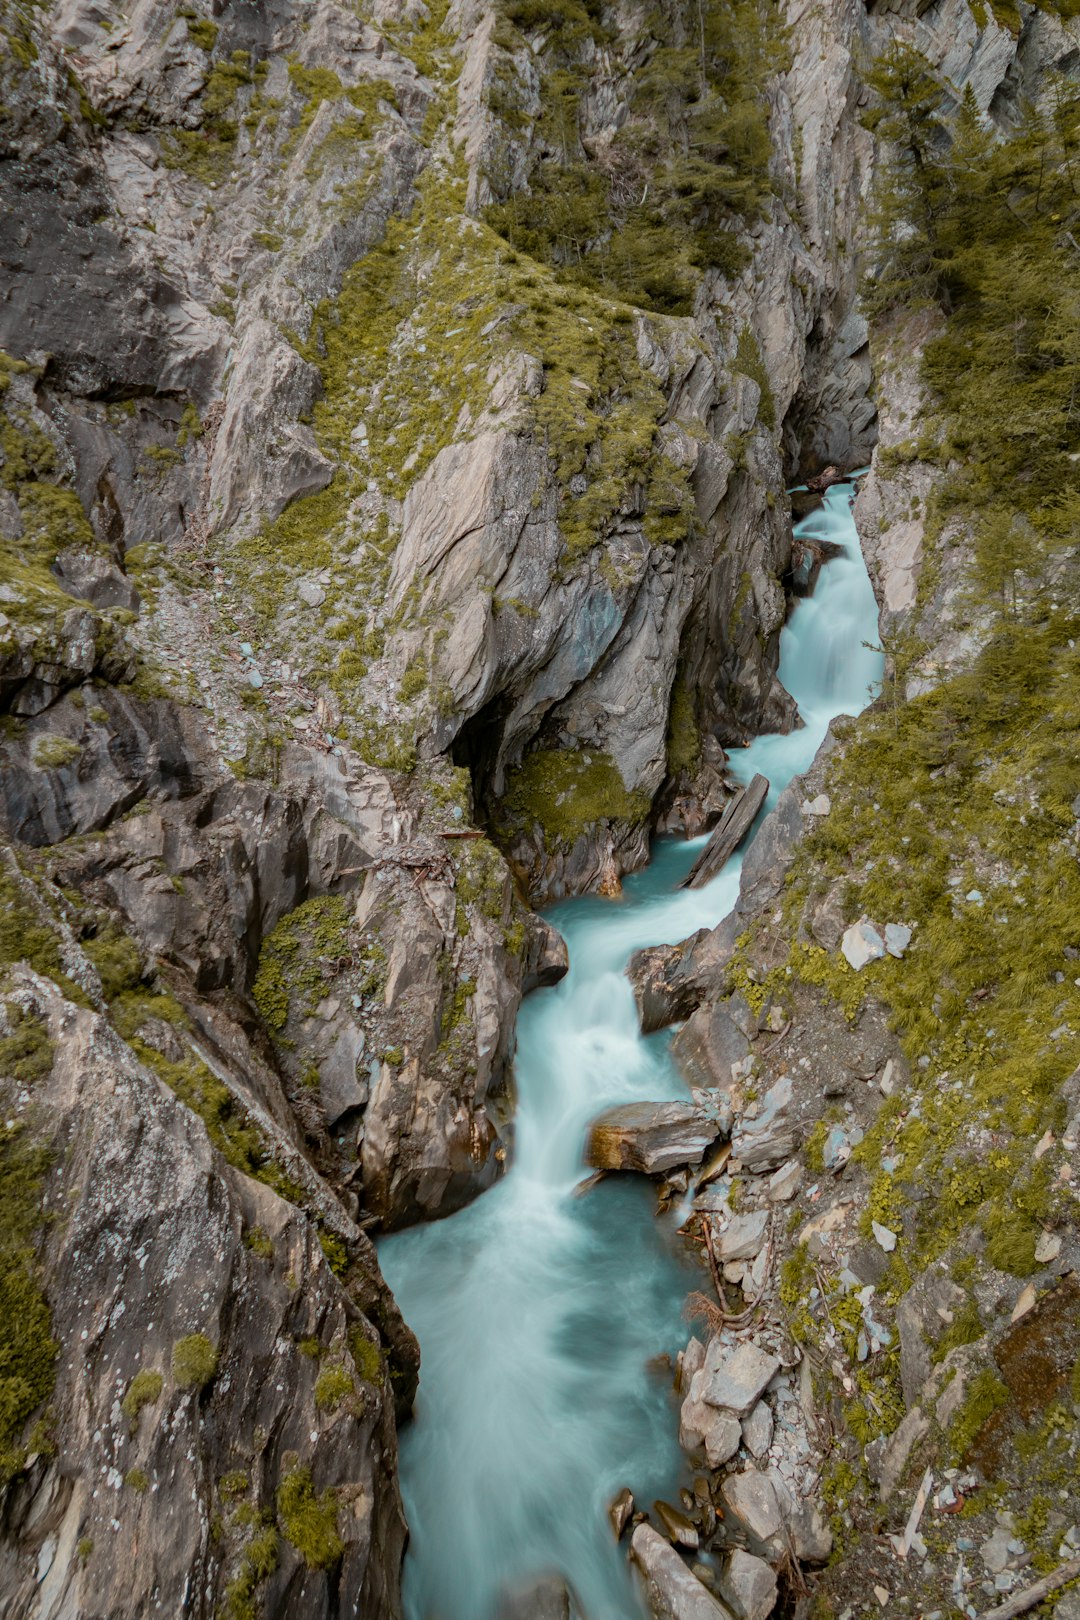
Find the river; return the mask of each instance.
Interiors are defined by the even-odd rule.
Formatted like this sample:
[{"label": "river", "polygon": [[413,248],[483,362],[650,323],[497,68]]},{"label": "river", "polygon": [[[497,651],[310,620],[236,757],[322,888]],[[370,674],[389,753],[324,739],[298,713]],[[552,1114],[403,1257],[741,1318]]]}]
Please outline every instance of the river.
[{"label": "river", "polygon": [[[687,1088],[668,1056],[670,1031],[642,1038],[624,965],[634,949],[682,938],[723,918],[736,900],[741,853],[704,890],[675,889],[704,841],[657,843],[648,868],[628,879],[621,902],[583,897],[554,907],[548,915],[569,943],[570,971],[560,984],[527,997],[519,1016],[516,1062],[518,1105],[513,1163],[501,1183],[454,1217],[386,1237],[378,1245],[384,1273],[422,1348],[421,1379],[414,1420],[401,1432],[401,1482],[412,1537],[403,1575],[407,1620],[492,1620],[499,1592],[553,1571],[567,1578],[589,1620],[625,1620],[644,1611],[605,1514],[610,1499],[626,1484],[643,1507],[674,1492],[684,1475],[670,1375],[649,1370],[651,1359],[681,1349],[690,1330],[681,1312],[686,1293],[702,1282],[668,1220],[656,1218],[654,1188],[644,1179],[617,1177],[580,1196],[584,1137],[591,1118],[614,1102],[685,1097]],[[840,544],[844,553],[823,568],[814,596],[796,603],[781,637],[780,678],[796,700],[805,725],[787,736],[764,736],[731,756],[732,771],[746,782],[758,770],[770,778],[770,806],[791,777],[807,769],[834,715],[859,713],[881,676],[882,656],[864,644],[877,640],[877,610],[850,512],[851,485],[840,485],[795,532]]]}]

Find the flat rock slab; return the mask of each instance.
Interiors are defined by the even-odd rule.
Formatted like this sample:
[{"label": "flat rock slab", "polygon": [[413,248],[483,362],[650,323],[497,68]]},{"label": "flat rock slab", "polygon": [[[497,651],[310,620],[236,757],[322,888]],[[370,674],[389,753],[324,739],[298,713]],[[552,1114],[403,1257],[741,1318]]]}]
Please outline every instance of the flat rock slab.
[{"label": "flat rock slab", "polygon": [[591,1126],[586,1146],[586,1161],[595,1169],[661,1174],[677,1167],[698,1165],[711,1145],[721,1133],[722,1125],[718,1110],[697,1103],[669,1102],[641,1102],[615,1106],[601,1114]]},{"label": "flat rock slab", "polygon": [[769,781],[759,774],[754,776],[750,784],[738,792],[729,803],[720,822],[680,887],[695,888],[703,886],[716,876],[748,833],[768,793]]},{"label": "flat rock slab", "polygon": [[758,1400],[781,1365],[778,1358],[763,1351],[751,1342],[742,1343],[733,1351],[724,1346],[719,1338],[714,1338],[709,1344],[702,1373],[701,1398],[709,1404],[730,1411],[740,1417],[748,1413]]},{"label": "flat rock slab", "polygon": [[650,1525],[643,1523],[637,1527],[631,1540],[631,1557],[641,1577],[650,1611],[655,1620],[734,1620],[731,1610],[714,1597],[692,1573],[672,1546]]},{"label": "flat rock slab", "polygon": [[733,1216],[728,1224],[715,1240],[715,1247],[718,1258],[723,1262],[739,1260],[753,1259],[764,1246],[768,1232],[769,1214],[766,1209]]}]

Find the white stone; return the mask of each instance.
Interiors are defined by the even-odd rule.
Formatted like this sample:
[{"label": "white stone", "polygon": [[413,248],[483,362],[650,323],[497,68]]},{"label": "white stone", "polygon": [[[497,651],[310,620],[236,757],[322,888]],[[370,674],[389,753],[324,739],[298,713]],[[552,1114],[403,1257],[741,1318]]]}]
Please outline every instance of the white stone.
[{"label": "white stone", "polygon": [[894,957],[902,958],[911,940],[912,934],[911,928],[905,925],[890,923],[884,929],[884,941],[887,952]]},{"label": "white stone", "polygon": [[882,958],[886,953],[886,947],[883,939],[874,926],[866,920],[861,920],[848,928],[844,934],[841,944],[842,953],[852,968],[859,971],[870,962]]},{"label": "white stone", "polygon": [[1041,1264],[1049,1264],[1059,1256],[1062,1246],[1062,1238],[1048,1232],[1043,1232],[1037,1241],[1034,1252],[1036,1261]]},{"label": "white stone", "polygon": [[805,813],[815,817],[825,817],[831,812],[831,800],[827,794],[822,793],[804,806]]},{"label": "white stone", "polygon": [[892,1252],[897,1246],[897,1234],[877,1222],[872,1221],[872,1230],[874,1238],[885,1252]]}]

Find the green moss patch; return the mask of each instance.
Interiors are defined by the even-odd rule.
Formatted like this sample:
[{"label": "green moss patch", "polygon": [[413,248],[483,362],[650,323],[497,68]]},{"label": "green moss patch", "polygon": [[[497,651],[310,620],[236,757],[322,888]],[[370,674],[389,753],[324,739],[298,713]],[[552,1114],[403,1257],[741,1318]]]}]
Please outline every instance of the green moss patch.
[{"label": "green moss patch", "polygon": [[524,825],[540,825],[547,840],[570,846],[590,828],[603,823],[640,824],[648,815],[652,804],[648,795],[628,790],[614,761],[603,752],[576,752],[548,749],[527,754],[520,767],[509,773],[502,808]]},{"label": "green moss patch", "polygon": [[144,1407],[154,1404],[160,1398],[164,1385],[163,1375],[156,1370],[143,1368],[139,1371],[131,1381],[121,1403],[121,1409],[128,1418],[133,1434],[137,1427],[139,1416]]},{"label": "green moss patch", "polygon": [[203,1333],[195,1333],[182,1338],[173,1345],[171,1367],[173,1378],[179,1389],[201,1390],[212,1381],[217,1371],[218,1355],[216,1348]]},{"label": "green moss patch", "polygon": [[284,1477],[277,1490],[277,1515],[281,1532],[311,1569],[329,1569],[344,1555],[345,1547],[337,1529],[337,1504],[332,1489],[316,1494],[310,1468],[298,1467]]},{"label": "green moss patch", "polygon": [[297,1010],[306,1015],[314,1010],[335,973],[340,959],[349,955],[348,930],[351,912],[347,899],[338,895],[311,899],[283,917],[264,942],[251,994],[268,1028],[276,1034],[284,1030],[289,1017],[292,995],[298,998]]}]

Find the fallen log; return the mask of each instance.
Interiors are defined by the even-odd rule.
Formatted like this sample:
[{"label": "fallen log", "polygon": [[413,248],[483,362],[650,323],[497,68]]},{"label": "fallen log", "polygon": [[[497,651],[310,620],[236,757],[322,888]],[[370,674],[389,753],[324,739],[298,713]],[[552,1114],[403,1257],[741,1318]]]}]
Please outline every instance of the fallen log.
[{"label": "fallen log", "polygon": [[680,885],[684,889],[701,887],[715,876],[738,847],[750,829],[768,793],[769,781],[759,774],[729,802],[724,814],[698,858]]},{"label": "fallen log", "polygon": [[1005,1603],[983,1613],[978,1620],[1009,1620],[1028,1612],[1053,1592],[1080,1575],[1080,1556],[1059,1566],[1055,1571],[1014,1596]]}]

